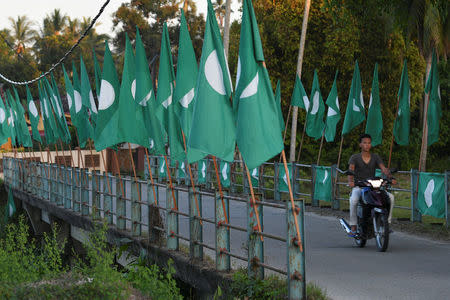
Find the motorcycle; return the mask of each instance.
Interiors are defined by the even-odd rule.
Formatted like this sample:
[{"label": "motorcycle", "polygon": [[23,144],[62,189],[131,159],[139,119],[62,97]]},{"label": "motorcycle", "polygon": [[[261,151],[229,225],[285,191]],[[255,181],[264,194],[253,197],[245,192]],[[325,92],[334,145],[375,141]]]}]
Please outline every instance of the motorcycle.
[{"label": "motorcycle", "polygon": [[[389,196],[386,191],[386,188],[390,186],[394,178],[386,179],[379,177],[375,177],[373,178],[355,182],[355,186],[361,187],[361,196],[358,202],[357,209],[357,233],[354,239],[357,246],[361,248],[365,247],[367,240],[370,239],[375,238],[377,248],[379,252],[385,252],[388,247],[389,241],[389,236],[390,232],[388,219],[390,210],[390,201]],[[347,233],[351,233],[351,228],[344,218],[340,219],[340,223]],[[350,171],[346,171],[347,175],[355,175]]]}]

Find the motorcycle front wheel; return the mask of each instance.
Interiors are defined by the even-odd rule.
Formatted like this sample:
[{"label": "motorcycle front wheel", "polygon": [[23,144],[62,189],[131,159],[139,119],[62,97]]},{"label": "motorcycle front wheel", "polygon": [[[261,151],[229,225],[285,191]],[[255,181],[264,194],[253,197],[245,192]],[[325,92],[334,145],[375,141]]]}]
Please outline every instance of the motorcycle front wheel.
[{"label": "motorcycle front wheel", "polygon": [[388,218],[386,215],[382,214],[376,214],[373,219],[374,231],[377,248],[379,252],[385,252],[388,246],[389,242],[389,227]]},{"label": "motorcycle front wheel", "polygon": [[359,237],[357,238],[355,238],[355,242],[358,247],[361,248],[365,247],[367,240],[365,237],[366,235],[366,231],[365,233],[364,227],[366,227],[367,226],[362,226],[361,220],[358,216],[358,227]]}]

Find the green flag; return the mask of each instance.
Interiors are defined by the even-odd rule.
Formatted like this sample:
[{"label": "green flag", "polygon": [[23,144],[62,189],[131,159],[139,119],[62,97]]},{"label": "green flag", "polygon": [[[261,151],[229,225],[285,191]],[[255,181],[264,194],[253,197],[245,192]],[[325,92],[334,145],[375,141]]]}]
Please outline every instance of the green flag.
[{"label": "green flag", "polygon": [[236,89],[233,101],[233,106],[236,113],[236,140],[244,161],[249,169],[254,169],[283,150],[283,142],[277,106],[274,97],[272,88],[267,70],[264,64],[264,56],[258,26],[251,2],[248,0],[243,0],[243,12],[239,50],[238,69],[236,83]]},{"label": "green flag", "polygon": [[331,201],[332,197],[332,190],[331,171],[331,167],[317,166],[315,168],[315,175],[316,173],[315,179],[314,194],[314,198],[317,200]]},{"label": "green flag", "polygon": [[65,141],[66,143],[70,143],[71,139],[70,132],[68,127],[67,122],[63,108],[61,97],[57,86],[56,81],[53,75],[53,73],[51,73],[51,81],[53,90],[56,97],[55,101],[57,101],[59,106],[60,107],[62,112],[60,117],[62,126],[63,130],[64,128],[65,137]]},{"label": "green flag", "polygon": [[163,157],[159,157],[159,169],[158,167],[159,178],[167,178],[167,169],[165,159]]},{"label": "green flag", "polygon": [[22,145],[22,134],[21,123],[18,116],[16,102],[9,90],[7,90],[7,96],[9,100],[10,108],[10,113],[13,118],[14,129],[17,142],[16,145],[18,146]]},{"label": "green flag", "polygon": [[150,138],[149,144],[150,148],[149,149],[151,153],[158,155],[165,155],[165,148],[164,133],[160,123],[157,119],[155,113],[155,93],[154,93],[152,81],[143,43],[140,36],[139,29],[137,29],[135,46],[136,48],[136,83],[135,100],[142,106],[144,122],[147,132],[147,134]]},{"label": "green flag", "polygon": [[133,83],[135,80],[135,60],[131,44],[127,34],[126,36],[125,57],[119,99],[119,115],[118,132],[119,142],[128,142],[137,144],[147,148],[149,147],[149,138],[145,127],[142,107],[135,100],[133,96],[133,90],[135,90]]},{"label": "green flag", "polygon": [[22,105],[17,91],[14,86],[15,99],[16,101],[16,108],[18,115],[18,119],[20,126],[21,135],[22,141],[22,146],[25,147],[32,147],[32,141],[28,127],[25,117],[25,111]]},{"label": "green flag", "polygon": [[7,118],[8,114],[4,104],[3,100],[0,95],[0,145],[2,145],[7,142],[8,138],[11,137],[11,133]]},{"label": "green flag", "polygon": [[[201,58],[195,91],[191,129],[188,140],[188,146],[199,150],[207,154],[211,154],[224,160],[229,161],[233,161],[236,141],[235,121],[230,100],[232,89],[231,79],[219,29],[213,8],[210,0],[208,0],[208,10]],[[195,162],[191,159],[189,163]]]},{"label": "green flag", "polygon": [[118,140],[119,102],[119,97],[120,87],[117,73],[111,53],[108,46],[108,44],[105,40],[105,48],[104,61],[101,85],[99,101],[98,114],[94,137],[96,151],[100,151],[108,147],[116,145]]},{"label": "green flag", "polygon": [[276,88],[275,97],[275,101],[278,113],[278,116],[281,130],[283,131],[284,127],[285,129],[285,124],[282,111],[281,104],[281,87],[280,80],[278,80]]},{"label": "green flag", "polygon": [[15,124],[15,118],[14,113],[12,108],[11,107],[9,98],[8,100],[8,95],[5,96],[6,116],[9,130],[9,134],[11,138],[11,142],[13,146],[17,146],[16,138],[17,139]]},{"label": "green flag", "polygon": [[308,111],[309,107],[309,100],[303,85],[300,78],[299,78],[298,74],[296,74],[296,78],[294,86],[293,93],[291,99],[291,105],[299,107]]},{"label": "green flag", "polygon": [[367,119],[365,132],[371,136],[372,146],[376,146],[382,143],[382,133],[383,125],[379,93],[378,74],[378,65],[376,62],[373,76],[372,88],[369,103]]},{"label": "green flag", "polygon": [[394,127],[394,137],[397,144],[402,145],[409,145],[410,119],[410,99],[411,93],[409,80],[408,75],[407,66],[407,62],[405,58],[402,72],[398,94],[398,102],[399,100],[398,109],[398,113],[395,120]]},{"label": "green flag", "polygon": [[341,117],[340,112],[339,102],[337,88],[337,79],[338,71],[336,71],[334,81],[326,102],[328,108],[325,127],[325,138],[328,143],[334,141],[336,133],[336,128],[339,121]]},{"label": "green flag", "polygon": [[39,114],[37,108],[33,99],[30,91],[28,85],[26,85],[27,101],[29,116],[30,121],[32,130],[32,135],[34,140],[42,144],[42,140],[38,129],[39,119]]},{"label": "green flag", "polygon": [[428,132],[427,145],[429,146],[438,141],[439,135],[439,123],[442,116],[441,101],[440,89],[439,76],[437,65],[436,51],[433,49],[432,63],[425,89],[425,93],[429,95],[429,101],[427,115],[427,128]]},{"label": "green flag", "polygon": [[175,114],[173,99],[173,92],[175,76],[173,68],[170,42],[166,23],[164,22],[161,42],[159,71],[158,78],[158,91],[156,99],[156,114],[168,135],[171,161],[184,161],[186,157],[183,143],[183,139],[180,124]]},{"label": "green flag", "polygon": [[40,102],[40,109],[43,121],[44,126],[44,130],[46,142],[49,145],[55,143],[57,137],[55,136],[54,129],[51,122],[50,121],[50,113],[51,113],[49,105],[47,102],[45,92],[43,88],[42,81],[38,81],[38,87]]},{"label": "green flag", "polygon": [[[278,186],[279,190],[283,192],[287,192],[289,191],[288,186],[288,181],[286,172],[283,164],[279,164],[278,167],[279,172],[278,173]],[[289,177],[292,183],[292,163],[288,163],[287,165],[289,173]]]},{"label": "green flag", "polygon": [[204,184],[206,183],[207,175],[207,161],[206,159],[202,159],[198,161],[198,184]]},{"label": "green flag", "polygon": [[14,201],[12,190],[11,186],[9,189],[8,195],[8,199],[7,204],[5,208],[5,220],[6,222],[9,217],[13,216],[16,211],[16,207]]},{"label": "green flag", "polygon": [[230,169],[230,163],[225,161],[221,161],[220,164],[220,171],[219,171],[221,183],[222,187],[229,187],[231,183],[230,174],[231,174]]},{"label": "green flag", "polygon": [[[198,74],[198,67],[193,46],[192,44],[183,10],[181,8],[181,16],[178,55],[177,63],[176,86],[173,97],[174,97],[174,108],[175,112],[178,117],[181,127],[185,135],[189,134],[191,128],[192,116],[194,105],[195,86]],[[189,161],[196,161],[204,157],[205,153],[189,147],[187,150],[187,156]]]},{"label": "green flag", "polygon": [[92,49],[93,53],[94,68],[95,82],[97,99],[99,98],[100,94],[101,78],[102,74],[100,66],[98,61],[96,55],[94,48]]},{"label": "green flag", "polygon": [[306,134],[312,138],[317,139],[321,137],[323,133],[324,127],[325,125],[323,120],[324,116],[325,108],[320,90],[319,80],[318,79],[317,70],[314,71],[314,76],[310,99],[311,101],[308,111],[306,119]]},{"label": "green flag", "polygon": [[259,167],[254,168],[253,170],[249,171],[251,176],[251,179],[253,187],[258,187],[259,185]]},{"label": "green flag", "polygon": [[93,95],[88,75],[83,59],[81,53],[80,56],[80,71],[81,91],[82,105],[83,105],[89,109],[91,119],[94,126],[95,127],[98,112],[96,104]]},{"label": "green flag", "polygon": [[347,106],[342,132],[343,135],[348,133],[357,126],[365,120],[365,114],[363,98],[361,82],[359,67],[356,59],[355,66],[350,91],[348,99]]},{"label": "green flag", "polygon": [[186,177],[186,170],[185,163],[186,162],[182,161],[179,163],[178,174],[178,178],[181,179],[185,179]]},{"label": "green flag", "polygon": [[53,122],[54,133],[56,133],[58,138],[62,140],[63,141],[65,141],[65,134],[64,125],[62,122],[62,118],[61,120],[63,114],[62,107],[61,107],[56,99],[57,99],[56,95],[54,93],[53,89],[50,84],[46,77],[44,77],[44,84],[45,88],[44,89],[46,93],[50,109],[50,118],[51,122]]},{"label": "green flag", "polygon": [[445,192],[445,175],[437,173],[427,173],[421,172],[419,175],[418,200],[418,208],[421,213],[425,215],[430,215],[439,218],[445,218],[446,201]]}]

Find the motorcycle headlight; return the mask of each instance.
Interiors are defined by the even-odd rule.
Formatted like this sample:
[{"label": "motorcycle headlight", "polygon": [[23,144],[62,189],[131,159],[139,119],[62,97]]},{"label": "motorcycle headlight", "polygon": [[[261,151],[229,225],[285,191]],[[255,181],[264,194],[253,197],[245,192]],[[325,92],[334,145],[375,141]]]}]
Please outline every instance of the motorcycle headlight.
[{"label": "motorcycle headlight", "polygon": [[381,179],[378,179],[374,180],[367,180],[372,186],[374,188],[380,188],[382,184],[383,180]]}]

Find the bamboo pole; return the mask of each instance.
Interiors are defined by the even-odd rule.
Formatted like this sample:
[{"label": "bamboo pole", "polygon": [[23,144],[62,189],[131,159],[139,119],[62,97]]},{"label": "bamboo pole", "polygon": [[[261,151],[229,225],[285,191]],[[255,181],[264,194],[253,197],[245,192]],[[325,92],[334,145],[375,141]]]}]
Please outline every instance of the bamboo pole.
[{"label": "bamboo pole", "polygon": [[152,174],[150,163],[148,152],[147,148],[145,148],[146,157],[147,161],[149,174],[152,186],[153,194],[154,194],[154,198],[156,205],[158,205],[158,201],[156,193],[155,186]]},{"label": "bamboo pole", "polygon": [[[261,234],[262,233],[262,229],[260,221],[259,216],[257,209],[257,205],[254,193],[253,185],[252,184],[251,177],[247,166],[245,163],[245,167],[248,180],[251,194],[252,204],[257,221],[258,230]],[[264,241],[263,236],[261,235],[259,235],[262,242]]]},{"label": "bamboo pole", "polygon": [[125,198],[125,196],[122,180],[120,170],[120,166],[118,161],[117,154],[115,151],[113,151],[116,165],[118,172],[119,179],[121,191],[122,193],[122,197]]},{"label": "bamboo pole", "polygon": [[75,132],[78,144],[78,149],[79,155],[78,159],[79,157],[78,168],[80,165],[79,161],[80,162],[81,160],[81,165],[83,169],[85,168],[84,163],[83,157],[82,156],[80,143],[78,135],[76,129]]},{"label": "bamboo pole", "polygon": [[316,164],[319,165],[321,155],[323,144],[325,131],[324,130],[321,138],[321,141],[318,155],[317,162]]},{"label": "bamboo pole", "polygon": [[171,175],[171,173],[168,162],[167,155],[164,155],[165,163],[166,163],[166,167],[168,174],[169,183],[169,187],[171,191],[173,199],[175,211],[176,210],[177,212],[178,208],[177,204],[176,202],[174,190]]},{"label": "bamboo pole", "polygon": [[302,137],[300,142],[299,151],[297,158],[297,160],[295,161],[299,162],[300,160],[300,158],[302,150],[304,139],[305,134],[306,130],[306,126],[307,122],[306,117],[305,120],[303,128]]},{"label": "bamboo pole", "polygon": [[[108,174],[106,166],[106,162],[104,157],[103,150],[101,151],[100,152],[102,159],[105,170],[105,173]],[[111,189],[110,183],[108,179],[106,180],[108,189],[110,195],[112,194]]]},{"label": "bamboo pole", "polygon": [[341,154],[342,152],[343,140],[343,135],[341,135],[341,139],[340,144],[338,156],[337,167],[338,169],[340,165]]},{"label": "bamboo pole", "polygon": [[[198,216],[201,217],[199,206],[197,198],[197,194],[194,181],[190,164],[188,162],[188,168],[191,184],[193,191],[194,198],[196,206],[197,212],[198,212]],[[187,147],[184,133],[182,130],[182,135],[183,139],[184,147],[186,155],[187,157]],[[201,219],[199,219],[201,225],[203,225],[203,223]]]},{"label": "bamboo pole", "polygon": [[66,162],[64,153],[64,149],[63,144],[61,139],[60,142],[62,154],[62,157],[64,161],[64,166],[67,167],[67,163]]},{"label": "bamboo pole", "polygon": [[216,158],[215,156],[212,156],[215,169],[216,176],[219,190],[219,192],[221,199],[223,208],[224,216],[226,223],[229,224],[225,206],[224,197],[223,190],[222,192],[222,187],[219,174]]},{"label": "bamboo pole", "polygon": [[303,247],[301,238],[299,228],[297,217],[297,207],[296,207],[294,202],[292,190],[290,177],[288,168],[284,149],[282,151],[282,157],[286,175],[288,179],[287,181],[288,185],[289,192],[293,215],[294,215],[294,219],[296,228],[298,244],[299,247],[301,252],[303,252]]},{"label": "bamboo pole", "polygon": [[138,194],[138,198],[140,203],[141,201],[141,196],[138,182],[136,172],[134,161],[132,154],[131,147],[130,143],[128,141],[128,145],[129,153],[132,165],[136,187]]}]

